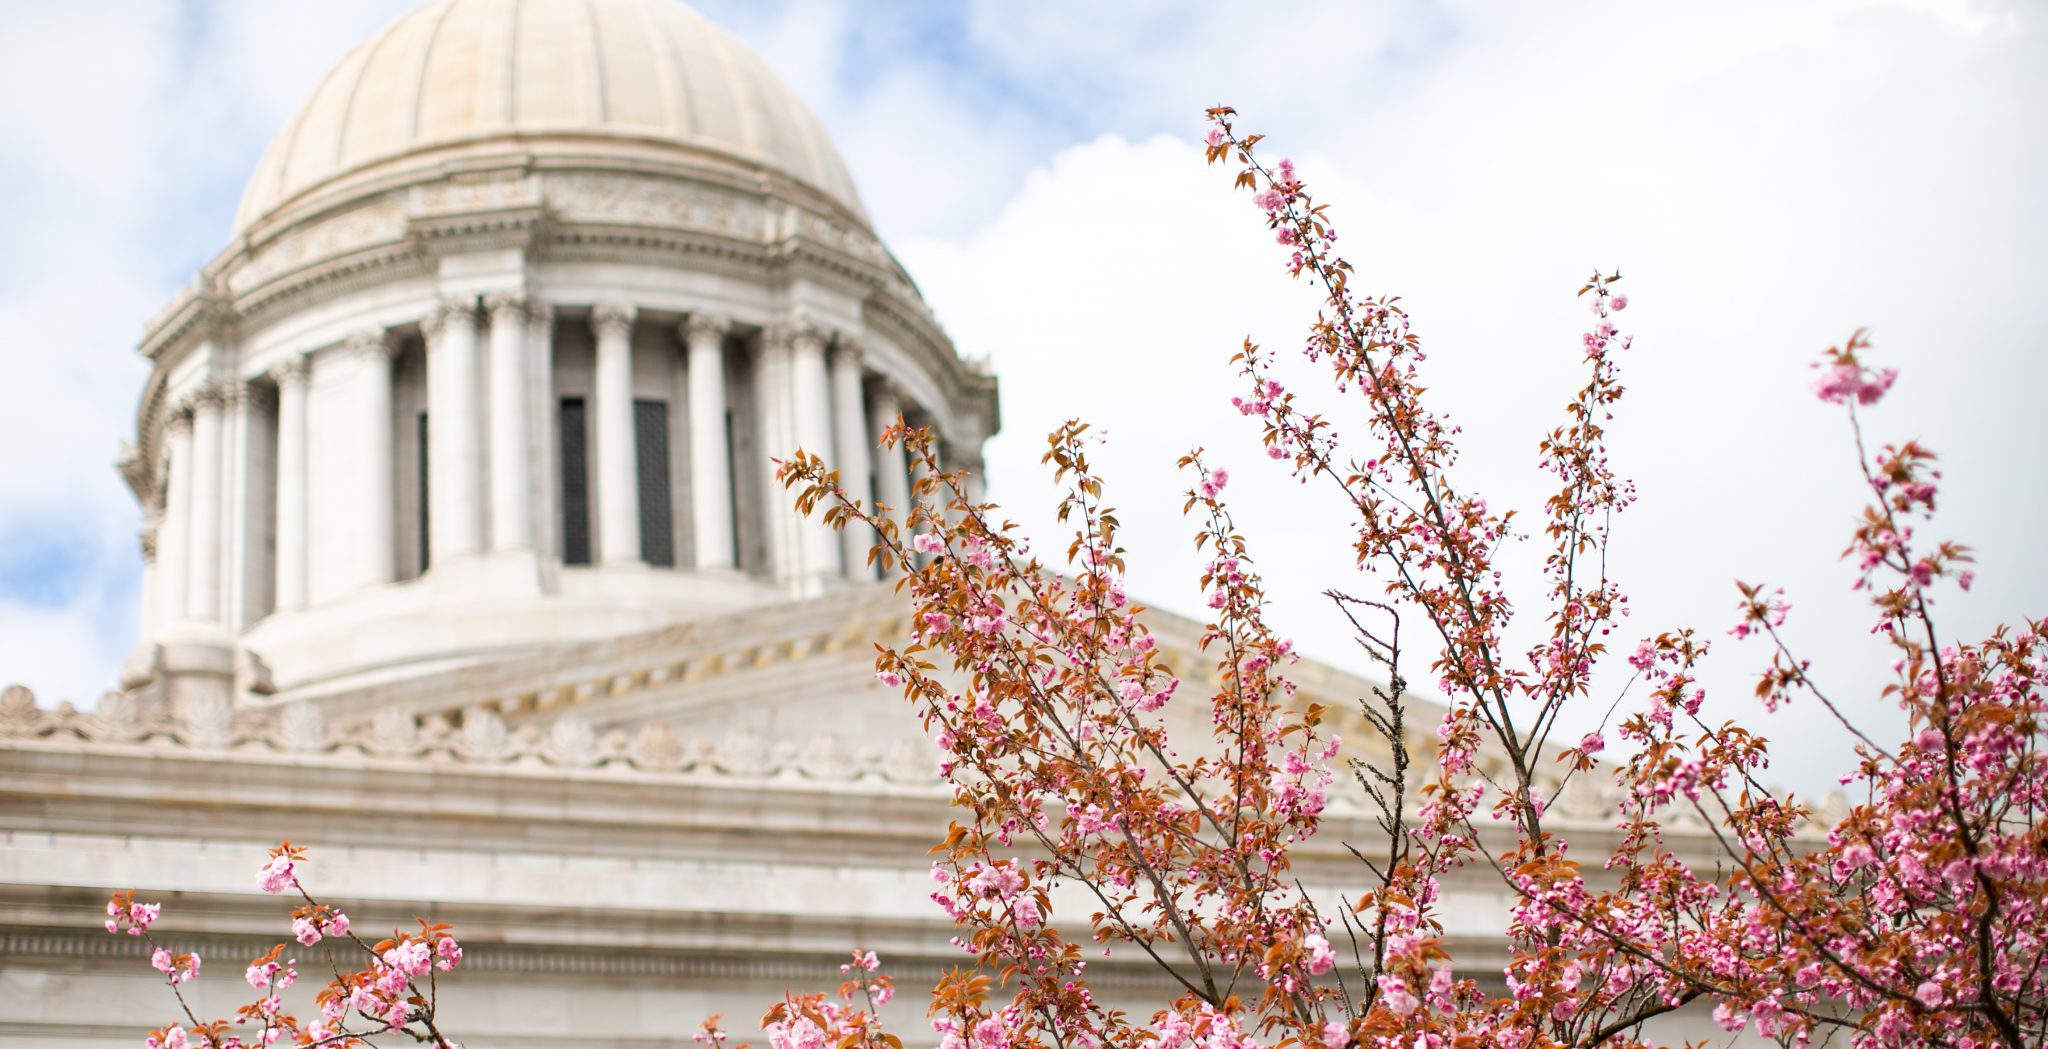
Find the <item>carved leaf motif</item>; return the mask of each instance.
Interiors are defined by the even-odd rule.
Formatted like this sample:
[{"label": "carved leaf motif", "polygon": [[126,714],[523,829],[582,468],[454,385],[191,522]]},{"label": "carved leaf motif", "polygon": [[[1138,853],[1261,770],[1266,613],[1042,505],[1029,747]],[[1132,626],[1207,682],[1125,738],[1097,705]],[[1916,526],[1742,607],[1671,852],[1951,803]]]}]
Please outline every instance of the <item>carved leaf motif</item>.
[{"label": "carved leaf motif", "polygon": [[461,728],[456,739],[456,750],[470,760],[482,763],[494,763],[505,760],[509,754],[509,734],[505,721],[494,712],[480,707],[464,711]]},{"label": "carved leaf motif", "polygon": [[146,720],[149,712],[140,696],[125,692],[108,692],[101,697],[93,713],[83,726],[86,735],[94,740],[109,742],[130,742],[140,738],[147,733]]},{"label": "carved leaf motif", "polygon": [[766,767],[768,755],[766,746],[758,736],[745,730],[740,730],[730,734],[718,745],[717,764],[722,771],[734,774],[764,775],[772,771]]},{"label": "carved leaf motif", "polygon": [[834,735],[821,735],[814,738],[804,752],[799,767],[800,771],[809,778],[822,780],[839,781],[851,779],[855,770],[853,753],[840,738]]},{"label": "carved leaf motif", "polygon": [[395,707],[388,707],[381,710],[372,718],[365,742],[366,750],[381,756],[409,756],[417,749],[418,735],[417,725],[413,715]]},{"label": "carved leaf motif", "polygon": [[309,753],[325,750],[327,743],[327,731],[324,716],[316,706],[308,703],[295,703],[283,708],[278,717],[278,743],[286,751],[297,753]]},{"label": "carved leaf motif", "polygon": [[33,692],[24,686],[14,685],[0,693],[0,736],[25,736],[33,734],[37,729],[43,717],[37,707]]},{"label": "carved leaf motif", "polygon": [[233,741],[233,710],[231,701],[227,695],[219,693],[198,695],[190,700],[185,711],[185,739],[188,745],[196,749],[223,749]]},{"label": "carved leaf motif", "polygon": [[557,719],[550,730],[545,755],[555,764],[567,767],[587,767],[597,761],[597,735],[590,723],[578,715],[570,714]]},{"label": "carved leaf motif", "polygon": [[666,771],[681,766],[683,754],[682,744],[671,726],[666,721],[652,721],[642,726],[632,743],[629,755],[635,766],[652,771]]}]

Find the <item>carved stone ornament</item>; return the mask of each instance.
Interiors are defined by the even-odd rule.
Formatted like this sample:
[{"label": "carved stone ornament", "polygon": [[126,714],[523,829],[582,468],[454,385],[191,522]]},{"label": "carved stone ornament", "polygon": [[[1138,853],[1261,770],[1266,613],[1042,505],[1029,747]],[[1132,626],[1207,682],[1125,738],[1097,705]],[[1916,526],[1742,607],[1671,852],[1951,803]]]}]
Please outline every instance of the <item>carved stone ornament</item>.
[{"label": "carved stone ornament", "polygon": [[376,755],[389,757],[410,756],[416,751],[418,739],[417,725],[414,716],[399,708],[388,707],[379,711],[373,716],[363,740],[366,749]]},{"label": "carved stone ornament", "polygon": [[704,340],[712,340],[720,343],[729,334],[733,323],[728,319],[710,314],[692,313],[679,326],[679,334],[686,344],[693,346]]},{"label": "carved stone ornament", "polygon": [[608,331],[619,338],[628,335],[632,324],[637,315],[637,311],[632,305],[617,303],[600,303],[593,308],[590,320],[592,331],[600,338],[606,337]]},{"label": "carved stone ornament", "polygon": [[531,309],[530,299],[524,291],[507,290],[487,294],[483,301],[484,310],[490,318],[493,325],[519,323],[527,319]]},{"label": "carved stone ornament", "polygon": [[549,732],[546,747],[546,756],[558,765],[568,767],[586,767],[595,763],[599,758],[597,734],[588,721],[578,715],[566,715],[556,720]]},{"label": "carved stone ornament", "polygon": [[325,719],[321,711],[312,703],[294,703],[283,708],[278,717],[276,743],[282,750],[294,753],[315,753],[327,749],[328,737]]},{"label": "carved stone ornament", "polygon": [[270,368],[267,374],[281,390],[295,385],[303,386],[310,374],[310,358],[301,352],[290,355]]},{"label": "carved stone ornament", "polygon": [[33,692],[24,686],[13,685],[0,692],[0,737],[11,736],[28,736],[36,732],[42,719],[42,711],[38,708]]},{"label": "carved stone ornament", "polygon": [[671,726],[666,721],[650,721],[641,727],[631,743],[628,754],[634,764],[649,771],[665,771],[680,768],[684,753],[682,743]]},{"label": "carved stone ornament", "polygon": [[509,755],[510,733],[503,719],[494,712],[483,708],[471,708],[463,713],[461,727],[455,739],[455,748],[458,754],[472,761],[483,763],[495,763],[505,760]]},{"label": "carved stone ornament", "polygon": [[185,741],[193,748],[199,750],[223,750],[233,742],[234,717],[231,698],[223,692],[207,692],[193,697],[188,701],[185,711]]},{"label": "carved stone ornament", "polygon": [[475,300],[467,297],[444,297],[438,301],[435,307],[421,322],[422,331],[428,340],[437,341],[455,327],[465,327],[473,331],[476,326],[479,314]]},{"label": "carved stone ornament", "polygon": [[359,331],[350,335],[346,341],[347,350],[352,354],[365,357],[379,357],[388,360],[398,353],[399,341],[387,329],[377,328]]}]

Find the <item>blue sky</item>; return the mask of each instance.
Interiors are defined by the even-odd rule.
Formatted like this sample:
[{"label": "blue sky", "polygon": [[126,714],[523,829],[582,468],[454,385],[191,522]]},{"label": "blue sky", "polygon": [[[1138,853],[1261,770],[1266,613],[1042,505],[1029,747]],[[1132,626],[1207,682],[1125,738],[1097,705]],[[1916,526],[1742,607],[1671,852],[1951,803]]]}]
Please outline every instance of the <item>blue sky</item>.
[{"label": "blue sky", "polygon": [[[1347,660],[1345,642],[1314,594],[1328,584],[1370,588],[1347,567],[1340,514],[1263,467],[1250,430],[1229,409],[1228,354],[1244,336],[1290,345],[1313,306],[1285,277],[1252,208],[1194,150],[1203,106],[1229,101],[1333,203],[1365,282],[1409,301],[1447,408],[1464,424],[1470,482],[1509,504],[1535,506],[1534,443],[1568,390],[1583,313],[1570,294],[1594,265],[1628,271],[1639,339],[1616,432],[1618,465],[1639,481],[1644,501],[1621,522],[1616,552],[1642,633],[1686,623],[1717,636],[1731,618],[1733,576],[1787,584],[1802,642],[1848,692],[1873,692],[1884,662],[1836,555],[1858,503],[1844,431],[1805,391],[1810,359],[1863,324],[1904,377],[1873,423],[1882,438],[1922,437],[1949,457],[1945,533],[1978,546],[1985,572],[1977,594],[1948,601],[1959,630],[2047,610],[2048,558],[2038,541],[2048,332],[2048,29],[2037,7],[1961,0],[1822,0],[1687,8],[1619,3],[1301,3],[1278,15],[1236,4],[801,2],[699,4],[767,58],[835,135],[880,231],[916,277],[964,353],[991,357],[1004,381],[1005,432],[988,449],[992,491],[1038,534],[1053,534],[1034,451],[1041,433],[1070,414],[1101,420],[1113,435],[1103,454],[1135,545],[1133,589],[1168,608],[1199,609],[1170,462],[1195,443],[1232,465],[1242,515],[1284,586],[1276,613],[1309,651]],[[9,223],[0,266],[0,439],[13,452],[0,476],[0,677],[81,702],[108,685],[134,640],[137,514],[112,467],[144,372],[132,349],[143,322],[222,245],[246,172],[325,69],[411,2],[11,3],[0,67],[0,185]],[[1814,755],[1784,775],[1817,786],[1841,754],[1823,720],[1797,707],[1766,726]],[[1762,653],[1723,646],[1712,683],[1736,716]]]}]

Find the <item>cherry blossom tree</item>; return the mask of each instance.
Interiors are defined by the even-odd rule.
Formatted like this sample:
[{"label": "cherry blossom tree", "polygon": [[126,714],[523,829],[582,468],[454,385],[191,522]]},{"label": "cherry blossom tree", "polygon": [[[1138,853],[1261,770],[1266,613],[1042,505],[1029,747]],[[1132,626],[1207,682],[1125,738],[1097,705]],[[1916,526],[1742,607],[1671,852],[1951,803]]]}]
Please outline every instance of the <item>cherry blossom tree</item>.
[{"label": "cherry blossom tree", "polygon": [[[1790,609],[1778,589],[1740,584],[1735,641],[1763,647],[1759,703],[1818,702],[1859,740],[1853,809],[1831,826],[1766,783],[1767,744],[1741,724],[1704,721],[1699,664],[1712,642],[1691,628],[1620,637],[1626,596],[1606,569],[1611,527],[1635,494],[1609,467],[1605,431],[1623,394],[1620,274],[1594,273],[1578,291],[1592,315],[1579,346],[1586,372],[1559,425],[1536,443],[1555,490],[1528,524],[1458,483],[1456,428],[1429,406],[1423,346],[1396,300],[1358,292],[1329,214],[1286,159],[1269,165],[1225,107],[1210,111],[1207,160],[1234,168],[1294,275],[1325,296],[1296,356],[1245,343],[1231,360],[1244,385],[1235,402],[1273,466],[1342,498],[1357,563],[1383,585],[1375,594],[1328,593],[1385,682],[1357,700],[1373,746],[1332,735],[1330,711],[1296,697],[1252,542],[1230,514],[1227,472],[1196,450],[1179,461],[1211,615],[1198,640],[1200,666],[1173,667],[1123,584],[1128,557],[1084,421],[1051,432],[1043,461],[1066,491],[1057,515],[1074,530],[1059,559],[1049,561],[938,458],[931,436],[897,422],[884,435],[919,463],[911,506],[879,507],[854,496],[818,456],[798,451],[778,471],[802,512],[875,535],[871,557],[915,607],[911,643],[878,651],[876,676],[910,700],[938,747],[960,815],[942,835],[931,898],[956,924],[965,964],[932,989],[929,1016],[941,1049],[1324,1049],[1647,1045],[1644,1022],[1679,1008],[1709,1009],[1723,1027],[1794,1045],[1837,1036],[1856,1046],[1941,1045],[2016,1048],[2048,1042],[2048,842],[2039,819],[2048,794],[2042,711],[2048,628],[2035,621],[1968,642],[1941,633],[1934,605],[1972,582],[1968,549],[1924,538],[1939,492],[1935,456],[1916,443],[1868,447],[1859,410],[1881,402],[1897,375],[1872,366],[1861,332],[1825,355],[1813,392],[1844,411],[1870,501],[1846,551],[1896,657],[1885,696],[1904,708],[1912,735],[1888,746],[1861,733],[1781,632]],[[246,969],[257,998],[230,1020],[184,1019],[150,1035],[151,1048],[351,1045],[388,1030],[440,1047],[435,979],[462,959],[449,928],[428,923],[371,945],[298,883],[299,850],[285,842],[258,875],[264,890],[295,893],[294,937],[301,946],[346,941],[311,1023],[284,1014],[278,996],[299,971],[284,943]],[[896,990],[872,953],[856,952],[837,994],[790,994],[761,1020],[773,1049],[902,1049],[877,1015]],[[1441,890],[1460,871],[1496,880],[1513,898],[1498,983],[1452,957]],[[1359,867],[1342,900],[1312,898],[1293,875],[1292,850],[1318,833],[1333,790],[1356,790],[1372,814],[1373,840],[1344,842]],[[1546,824],[1546,785],[1562,777],[1610,777],[1620,792],[1611,849],[1590,858]],[[1108,945],[1144,956],[1177,991],[1143,1016],[1105,1006],[1092,993],[1084,948]],[[158,908],[120,892],[108,903],[108,932],[148,937]],[[1539,536],[1548,554],[1535,577],[1515,578],[1497,556],[1506,540]],[[154,962],[180,1003],[200,959],[157,949]],[[1558,740],[1562,712],[1592,705],[1614,712],[1602,730]],[[1316,412],[1287,385],[1315,372],[1348,409]],[[1201,703],[1207,736],[1168,736],[1167,713]],[[1710,863],[1672,843],[1681,816],[1713,842]],[[1534,644],[1512,647],[1508,627],[1529,606],[1542,611]],[[1618,660],[1628,668],[1620,696],[1595,694],[1596,668]],[[1410,692],[1408,647],[1427,660],[1434,698]],[[716,1016],[697,1035],[711,1049],[733,1046]],[[1085,906],[1056,915],[1054,887]],[[1199,698],[1182,679],[1216,682]]]},{"label": "cherry blossom tree", "polygon": [[[1431,408],[1421,380],[1424,349],[1396,300],[1359,293],[1330,217],[1286,159],[1267,165],[1224,107],[1211,112],[1208,161],[1233,165],[1296,276],[1325,294],[1298,358],[1348,401],[1346,440],[1281,381],[1286,358],[1247,342],[1232,360],[1244,383],[1235,402],[1280,470],[1333,489],[1350,509],[1355,558],[1385,585],[1378,595],[1329,594],[1388,682],[1359,703],[1389,760],[1349,763],[1383,840],[1346,843],[1360,863],[1358,887],[1336,907],[1311,899],[1290,875],[1290,849],[1316,833],[1343,751],[1317,705],[1293,702],[1289,645],[1268,627],[1265,583],[1222,494],[1229,478],[1196,451],[1181,459],[1211,618],[1199,642],[1218,686],[1206,700],[1211,739],[1168,739],[1162,713],[1181,685],[1123,587],[1126,551],[1080,421],[1051,433],[1044,461],[1067,490],[1058,517],[1075,528],[1060,571],[1040,560],[994,504],[969,500],[962,476],[942,470],[928,434],[891,428],[922,465],[912,507],[872,507],[851,496],[822,460],[799,452],[780,471],[804,512],[876,534],[875,557],[916,605],[913,643],[878,654],[878,677],[913,701],[938,744],[963,818],[949,828],[933,878],[974,964],[935,989],[931,1014],[944,1049],[1288,1046],[1619,1046],[1644,1044],[1644,1021],[1698,1001],[1724,1026],[1793,1045],[1841,1033],[1853,1045],[2029,1046],[2048,1042],[2048,844],[2039,818],[2048,794],[2040,715],[2048,628],[2034,621],[1971,643],[1942,636],[1933,613],[1937,594],[1972,583],[1966,547],[1923,539],[1940,481],[1933,455],[1915,443],[1868,449],[1858,410],[1881,401],[1897,374],[1871,367],[1861,332],[1823,359],[1815,395],[1843,407],[1871,502],[1846,551],[1897,655],[1886,696],[1903,706],[1914,735],[1888,748],[1857,730],[1780,633],[1789,609],[1779,591],[1742,583],[1735,637],[1769,646],[1758,699],[1822,703],[1859,742],[1852,811],[1832,827],[1764,782],[1766,741],[1739,724],[1703,721],[1697,666],[1710,641],[1688,628],[1622,641],[1623,590],[1606,572],[1610,530],[1635,493],[1609,466],[1605,430],[1622,395],[1621,275],[1596,273],[1578,290],[1593,318],[1581,341],[1586,379],[1538,450],[1555,486],[1533,530],[1457,482],[1456,428]],[[1456,975],[1444,933],[1442,879],[1463,867],[1489,872],[1514,896],[1500,992]],[[1561,759],[1569,776],[1611,776],[1622,791],[1613,850],[1588,861],[1546,826],[1542,771]],[[1180,990],[1148,1017],[1107,1010],[1092,997],[1077,935],[1143,952]],[[1607,731],[1552,742],[1564,709],[1613,706],[1617,759],[1603,764]],[[1442,708],[1417,704],[1402,676],[1402,639],[1420,630]],[[1512,579],[1496,557],[1505,539],[1539,531],[1548,552],[1539,578]],[[1666,838],[1678,814],[1694,817],[1720,853],[1711,866],[1686,861]],[[1539,642],[1515,651],[1507,627],[1527,602],[1544,614]],[[1595,668],[1622,658],[1632,675],[1620,698],[1594,695]],[[1441,708],[1436,747],[1414,754],[1406,719]],[[1083,889],[1093,909],[1054,921],[1051,886]],[[873,1040],[867,1028],[833,1026],[843,1011],[810,1018],[842,1045]],[[817,1049],[812,1041],[771,1026],[774,1049]],[[1505,839],[1481,826],[1488,815],[1514,829]]]}]

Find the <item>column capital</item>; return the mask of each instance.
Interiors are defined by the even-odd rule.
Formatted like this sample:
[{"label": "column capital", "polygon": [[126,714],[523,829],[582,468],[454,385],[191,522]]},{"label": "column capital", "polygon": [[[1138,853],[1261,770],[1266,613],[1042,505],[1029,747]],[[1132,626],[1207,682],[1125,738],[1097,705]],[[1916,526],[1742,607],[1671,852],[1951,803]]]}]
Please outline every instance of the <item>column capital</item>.
[{"label": "column capital", "polygon": [[483,300],[483,310],[490,318],[493,324],[517,322],[529,318],[534,305],[524,290],[509,289],[486,294]]},{"label": "column capital", "polygon": [[273,365],[266,374],[281,389],[294,385],[303,386],[309,377],[310,369],[309,357],[301,353],[296,353]]},{"label": "column capital", "polygon": [[710,339],[721,340],[731,331],[732,322],[726,318],[708,314],[692,313],[685,318],[678,328],[679,333],[686,343],[694,344],[700,340]]},{"label": "column capital", "polygon": [[551,326],[555,318],[556,311],[554,305],[535,298],[529,298],[527,304],[525,315],[530,324],[541,326]]},{"label": "column capital", "polygon": [[858,336],[842,332],[834,336],[830,349],[831,356],[835,363],[844,363],[857,364],[863,359],[865,347]]},{"label": "column capital", "polygon": [[209,382],[201,385],[190,392],[184,399],[181,406],[185,412],[195,413],[204,409],[219,409],[228,403],[234,395],[232,384],[220,382]]},{"label": "column capital", "polygon": [[804,312],[799,311],[788,320],[771,330],[770,339],[774,344],[793,350],[800,348],[822,350],[831,336],[830,332]]},{"label": "column capital", "polygon": [[171,406],[165,422],[167,432],[174,432],[181,431],[188,434],[191,430],[193,421],[192,416],[192,404],[188,401],[181,401]]},{"label": "column capital", "polygon": [[358,331],[347,337],[346,344],[348,352],[361,358],[380,358],[387,361],[396,356],[400,342],[386,329],[376,328]]},{"label": "column capital", "polygon": [[272,394],[270,388],[253,381],[236,381],[228,385],[225,394],[225,403],[232,409],[238,410],[267,404]]},{"label": "column capital", "polygon": [[464,296],[444,296],[437,301],[434,307],[421,322],[422,332],[430,339],[438,339],[451,323],[462,323],[474,327],[479,313],[474,297]]},{"label": "column capital", "polygon": [[609,332],[615,332],[620,335],[629,334],[631,325],[637,316],[637,310],[631,305],[619,303],[599,303],[593,307],[590,320],[593,333],[602,338]]}]

